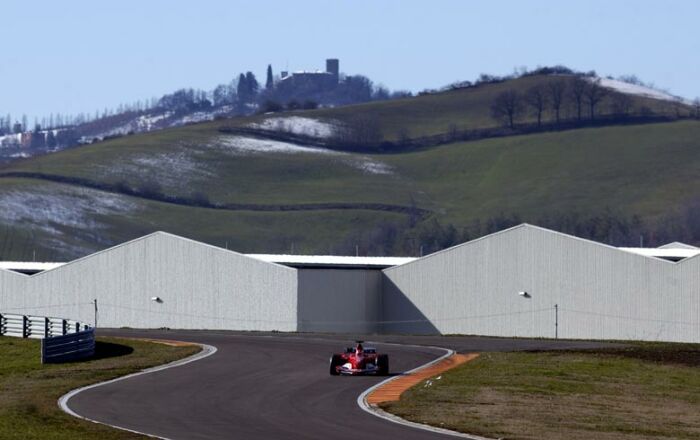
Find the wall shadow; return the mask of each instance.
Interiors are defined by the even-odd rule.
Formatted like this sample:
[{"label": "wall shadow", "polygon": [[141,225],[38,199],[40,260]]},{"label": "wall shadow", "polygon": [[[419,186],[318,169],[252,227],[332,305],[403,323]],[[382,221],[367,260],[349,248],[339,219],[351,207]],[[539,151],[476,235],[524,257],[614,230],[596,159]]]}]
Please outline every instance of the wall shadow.
[{"label": "wall shadow", "polygon": [[324,269],[309,269],[299,268],[298,273],[297,308],[297,330],[303,332],[320,332],[366,334],[374,334],[378,332],[378,323],[380,319],[381,271],[374,269],[344,269],[340,268]]},{"label": "wall shadow", "polygon": [[309,270],[299,269],[298,277],[297,330],[303,332],[321,332],[367,334],[398,334],[431,335],[440,334],[439,330],[399,288],[383,273],[378,270],[341,269]]},{"label": "wall shadow", "polygon": [[403,334],[430,335],[441,334],[437,328],[428,318],[401,290],[397,285],[384,274],[382,275],[381,322],[379,328],[380,333],[385,334]]},{"label": "wall shadow", "polygon": [[95,343],[95,354],[93,357],[85,359],[86,361],[91,360],[97,360],[117,357],[129,355],[134,351],[132,347],[120,344],[109,342],[101,341],[97,340]]}]

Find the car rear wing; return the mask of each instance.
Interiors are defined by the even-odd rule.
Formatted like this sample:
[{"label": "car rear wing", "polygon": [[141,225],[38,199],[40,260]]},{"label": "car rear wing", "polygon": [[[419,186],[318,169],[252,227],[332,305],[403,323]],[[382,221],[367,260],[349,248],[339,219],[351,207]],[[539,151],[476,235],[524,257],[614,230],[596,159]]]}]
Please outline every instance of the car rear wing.
[{"label": "car rear wing", "polygon": [[[362,350],[367,354],[376,354],[376,349],[372,347],[366,347]],[[355,348],[353,347],[347,347],[345,351],[345,353],[346,353],[350,354],[355,352]]]}]

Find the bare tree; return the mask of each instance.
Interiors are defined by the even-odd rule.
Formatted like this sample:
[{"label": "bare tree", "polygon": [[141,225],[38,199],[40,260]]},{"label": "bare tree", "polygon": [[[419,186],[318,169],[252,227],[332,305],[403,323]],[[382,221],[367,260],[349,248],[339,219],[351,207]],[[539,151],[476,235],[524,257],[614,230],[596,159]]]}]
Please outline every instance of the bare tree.
[{"label": "bare tree", "polygon": [[576,107],[577,115],[577,120],[581,121],[582,117],[582,111],[583,101],[584,95],[588,86],[588,81],[578,75],[573,81],[571,87],[571,96],[573,100]]},{"label": "bare tree", "polygon": [[595,109],[596,107],[608,93],[608,90],[600,85],[600,80],[598,79],[589,84],[589,86],[585,88],[584,93],[585,98],[589,108],[591,121],[595,118]]},{"label": "bare tree", "polygon": [[494,119],[504,122],[509,128],[513,129],[515,126],[515,122],[522,111],[522,99],[520,94],[514,89],[509,89],[497,95],[491,107],[491,114]]},{"label": "bare tree", "polygon": [[633,101],[631,97],[627,94],[623,93],[614,93],[612,96],[612,108],[614,113],[621,116],[625,117],[629,115],[632,109]]},{"label": "bare tree", "polygon": [[537,118],[538,127],[541,127],[542,117],[548,103],[548,96],[547,89],[543,85],[539,84],[534,86],[527,90],[525,98],[528,105],[530,106]]},{"label": "bare tree", "polygon": [[[382,135],[381,128],[377,119],[367,115],[361,114],[345,121],[343,129],[336,130],[336,141],[350,144],[351,146],[362,147],[374,146],[380,143],[382,139]],[[405,135],[408,136],[407,130]]]},{"label": "bare tree", "polygon": [[676,118],[681,118],[681,111],[683,108],[683,106],[681,102],[677,100],[676,100],[672,102],[672,104],[673,110]]},{"label": "bare tree", "polygon": [[547,86],[549,94],[549,100],[551,104],[552,109],[554,112],[556,123],[559,124],[560,120],[560,113],[564,98],[566,90],[566,82],[561,79],[557,79],[549,82]]},{"label": "bare tree", "polygon": [[457,140],[458,133],[458,128],[456,124],[451,122],[448,126],[448,137],[450,141],[454,141]]},{"label": "bare tree", "polygon": [[404,126],[402,126],[398,129],[397,134],[397,138],[400,145],[407,145],[410,140],[410,134],[408,128]]}]

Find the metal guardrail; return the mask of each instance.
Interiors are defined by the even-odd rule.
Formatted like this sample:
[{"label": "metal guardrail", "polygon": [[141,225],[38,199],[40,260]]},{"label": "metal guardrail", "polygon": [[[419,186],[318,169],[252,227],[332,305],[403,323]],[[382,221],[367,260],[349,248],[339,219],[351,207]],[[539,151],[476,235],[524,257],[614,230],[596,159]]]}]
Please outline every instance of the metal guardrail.
[{"label": "metal guardrail", "polygon": [[42,363],[54,363],[70,361],[91,357],[95,354],[95,339],[94,328],[90,328],[79,332],[42,339],[41,344]]},{"label": "metal guardrail", "polygon": [[0,313],[0,336],[6,336],[26,338],[41,339],[42,363],[61,362],[80,359],[93,356],[95,351],[95,343],[94,328],[73,320],[49,317]]}]

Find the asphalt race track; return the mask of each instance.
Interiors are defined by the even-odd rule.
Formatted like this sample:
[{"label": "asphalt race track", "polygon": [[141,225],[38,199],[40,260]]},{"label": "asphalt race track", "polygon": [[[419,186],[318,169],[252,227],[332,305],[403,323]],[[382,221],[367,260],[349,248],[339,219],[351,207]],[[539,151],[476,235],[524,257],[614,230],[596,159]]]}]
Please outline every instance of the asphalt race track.
[{"label": "asphalt race track", "polygon": [[[90,419],[170,439],[358,439],[397,439],[406,440],[450,437],[388,422],[365,412],[356,404],[357,397],[366,389],[384,379],[380,377],[333,377],[328,374],[328,360],[331,354],[353,343],[345,336],[258,334],[242,334],[233,332],[100,330],[99,335],[158,338],[197,342],[215,346],[219,350],[214,355],[182,366],[135,377],[81,392],[69,400],[68,405],[74,412]],[[564,348],[591,348],[600,343],[465,337],[395,337],[367,336],[368,341],[441,346],[464,352]],[[382,344],[378,342],[371,344],[390,355],[391,373],[397,373],[417,367],[444,354],[443,350]]]}]

